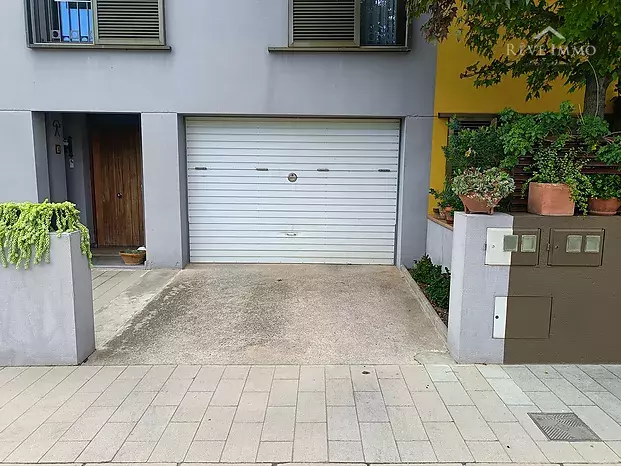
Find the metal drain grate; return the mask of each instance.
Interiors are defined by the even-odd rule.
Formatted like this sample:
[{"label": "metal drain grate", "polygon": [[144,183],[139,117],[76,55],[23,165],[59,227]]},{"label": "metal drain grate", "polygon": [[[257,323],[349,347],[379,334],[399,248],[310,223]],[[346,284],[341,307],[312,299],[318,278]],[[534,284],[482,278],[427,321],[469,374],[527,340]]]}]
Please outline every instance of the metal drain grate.
[{"label": "metal drain grate", "polygon": [[529,413],[530,417],[546,436],[549,440],[554,441],[602,441],[578,416],[572,413]]}]

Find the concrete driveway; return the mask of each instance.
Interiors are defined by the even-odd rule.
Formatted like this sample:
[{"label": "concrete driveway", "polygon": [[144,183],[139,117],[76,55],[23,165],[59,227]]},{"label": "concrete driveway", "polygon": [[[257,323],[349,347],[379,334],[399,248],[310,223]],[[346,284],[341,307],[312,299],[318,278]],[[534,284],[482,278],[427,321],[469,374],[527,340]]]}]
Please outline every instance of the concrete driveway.
[{"label": "concrete driveway", "polygon": [[99,364],[343,364],[400,364],[446,360],[446,347],[430,319],[419,306],[399,270],[394,267],[364,266],[274,265],[212,265],[192,267],[182,271],[139,313],[122,332],[110,340],[93,355],[89,362]]}]

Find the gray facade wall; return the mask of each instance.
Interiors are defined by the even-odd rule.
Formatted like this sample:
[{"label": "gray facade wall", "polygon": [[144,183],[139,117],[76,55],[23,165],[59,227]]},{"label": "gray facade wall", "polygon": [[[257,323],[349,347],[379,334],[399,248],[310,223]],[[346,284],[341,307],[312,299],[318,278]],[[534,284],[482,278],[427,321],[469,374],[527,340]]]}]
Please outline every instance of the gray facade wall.
[{"label": "gray facade wall", "polygon": [[[153,138],[142,135],[145,196],[145,217],[149,255],[159,253],[153,249],[169,243],[153,236],[160,226],[176,222],[174,242],[187,236],[184,207],[178,200],[184,191],[183,180],[177,180],[178,169],[185,173],[184,161],[165,159],[175,154],[182,158],[184,150],[182,130],[173,137],[169,127],[183,115],[262,116],[388,117],[404,120],[399,232],[397,255],[399,262],[409,265],[425,251],[427,199],[435,80],[436,50],[418,35],[420,24],[413,24],[412,52],[316,53],[269,53],[267,47],[288,45],[288,0],[236,0],[216,2],[202,0],[166,1],[166,37],[172,51],[64,50],[30,49],[26,46],[23,0],[3,0],[0,10],[0,54],[3,58],[3,69],[20,71],[0,76],[1,87],[12,91],[0,93],[0,111],[79,112],[130,112],[150,115],[167,114],[165,135],[148,130],[160,117],[154,117],[142,126]],[[16,174],[8,176],[5,185],[0,188],[0,197],[38,198],[33,161],[15,164]],[[91,198],[87,187],[72,179],[72,172],[86,176],[86,169],[75,167],[71,173],[66,167],[68,196],[73,200],[83,199],[81,207],[87,225],[92,226]],[[149,195],[157,195],[147,186],[158,186],[166,175],[166,182],[179,190],[174,197],[177,210],[149,208]],[[165,264],[181,264],[188,259],[186,239],[172,257],[162,249]],[[26,129],[19,113],[11,113],[3,118],[17,118],[11,125]],[[158,147],[159,141],[177,145],[177,150],[165,152]],[[28,147],[26,135],[20,142],[12,144],[22,152]],[[159,174],[154,167],[175,168],[175,173]],[[63,189],[52,180],[54,195]],[[1,126],[0,133],[15,134]],[[75,151],[80,145],[73,135]],[[64,125],[64,137],[68,137],[68,127]]]},{"label": "gray facade wall", "polygon": [[409,267],[426,252],[426,233],[427,223],[428,195],[430,179],[430,159],[433,118],[421,116],[405,117],[402,128],[402,144],[399,205],[398,214],[399,221],[397,235],[397,266],[402,264]]},{"label": "gray facade wall", "polygon": [[[0,111],[0,141],[2,141],[2,148],[0,155],[2,166],[0,170],[0,202],[15,201],[26,201],[37,202],[39,198],[39,184],[37,178],[37,172],[35,156],[35,131],[33,121],[33,113],[29,111]],[[0,99],[7,93],[0,93]]]},{"label": "gray facade wall", "polygon": [[183,132],[179,130],[179,126],[184,124],[181,117],[173,113],[158,113],[154,114],[142,114],[141,119],[142,132],[143,158],[145,232],[148,254],[148,268],[170,267],[179,269],[188,263],[187,256],[185,252],[188,244],[187,229],[183,224],[187,224],[187,203],[184,178],[186,178],[185,153],[185,142],[183,138]]},{"label": "gray facade wall", "polygon": [[[436,49],[415,34],[411,53],[268,53],[267,46],[286,46],[288,42],[288,0],[232,0],[221,2],[200,0],[166,1],[166,37],[173,51],[47,50],[27,49],[23,0],[3,0],[0,12],[0,54],[3,58],[3,69],[20,71],[2,74],[2,88],[12,91],[0,94],[0,109],[54,111],[181,113],[211,114],[409,116],[433,114]],[[412,27],[418,32],[420,24]]]}]

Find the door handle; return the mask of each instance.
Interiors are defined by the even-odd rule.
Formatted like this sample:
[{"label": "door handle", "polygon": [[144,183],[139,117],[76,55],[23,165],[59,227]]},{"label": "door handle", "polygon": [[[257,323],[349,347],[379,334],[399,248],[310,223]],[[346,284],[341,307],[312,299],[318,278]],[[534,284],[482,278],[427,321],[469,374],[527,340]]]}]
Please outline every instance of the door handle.
[{"label": "door handle", "polygon": [[117,193],[116,197],[120,199],[124,196],[123,195],[122,193]]}]

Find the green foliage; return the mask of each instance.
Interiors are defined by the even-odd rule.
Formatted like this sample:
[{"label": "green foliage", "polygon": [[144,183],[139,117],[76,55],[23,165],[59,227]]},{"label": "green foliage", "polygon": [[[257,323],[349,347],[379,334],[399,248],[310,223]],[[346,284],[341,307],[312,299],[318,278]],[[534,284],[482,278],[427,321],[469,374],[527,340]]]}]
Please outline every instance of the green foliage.
[{"label": "green foliage", "polygon": [[462,129],[458,121],[454,118],[448,122],[449,128],[452,132],[449,137],[448,145],[443,148],[447,161],[452,169],[453,173],[460,172],[472,167],[485,169],[499,166],[504,156],[502,143],[498,129],[495,125],[473,129]]},{"label": "green foliage", "polygon": [[59,237],[62,233],[81,232],[81,251],[88,259],[90,264],[92,257],[90,247],[90,238],[88,230],[80,221],[79,212],[71,202],[58,203],[50,203],[46,200],[45,202],[38,204],[26,202],[22,203],[0,203],[0,262],[4,268],[10,263],[18,268],[22,266],[28,270],[31,260],[35,265],[43,261],[50,263],[50,232],[56,232]]},{"label": "green foliage", "polygon": [[584,115],[578,118],[574,117],[575,107],[569,102],[562,102],[559,112],[545,112],[533,115],[520,114],[510,109],[505,109],[500,115],[500,136],[506,158],[500,166],[509,170],[518,164],[519,158],[533,153],[538,147],[551,147],[560,150],[569,145],[580,151],[584,157],[593,154],[601,161],[610,165],[621,164],[621,138],[611,133],[608,123],[600,117],[591,115]]},{"label": "green foliage", "polygon": [[435,305],[443,309],[448,309],[450,301],[450,282],[451,278],[449,270],[445,268],[445,272],[436,277],[425,289],[427,295],[430,301]]},{"label": "green foliage", "polygon": [[617,198],[621,199],[621,175],[611,174],[597,174],[588,176],[592,187],[590,193],[593,198],[602,199],[610,199]]},{"label": "green foliage", "polygon": [[441,266],[433,264],[429,256],[425,255],[419,260],[415,262],[413,267],[410,272],[414,280],[421,285],[430,301],[435,305],[443,309],[448,309],[449,305],[450,289],[450,273],[448,269],[443,272]]},{"label": "green foliage", "polygon": [[[584,113],[592,115],[603,115],[607,87],[619,77],[621,66],[621,2],[613,0],[596,1],[574,0],[458,0],[407,0],[409,9],[414,18],[425,15],[426,21],[423,31],[428,40],[443,40],[447,38],[451,27],[455,28],[458,38],[463,37],[466,46],[482,58],[466,68],[462,76],[474,78],[474,86],[490,86],[500,83],[505,76],[526,77],[527,89],[526,99],[539,98],[542,93],[550,91],[557,78],[563,80],[573,91],[586,86]],[[562,39],[552,34],[538,35],[548,27],[552,27],[563,35]],[[589,53],[584,52],[589,46]]]},{"label": "green foliage", "polygon": [[609,165],[621,165],[621,137],[617,136],[612,137],[607,137],[608,144],[601,146],[598,150],[596,155],[599,160]]},{"label": "green foliage", "polygon": [[430,194],[433,195],[438,202],[438,204],[441,208],[445,208],[450,207],[456,211],[463,211],[464,207],[462,202],[458,195],[454,192],[449,179],[445,179],[444,188],[441,192],[434,189],[430,189]]},{"label": "green foliage", "polygon": [[135,255],[142,254],[146,254],[144,250],[130,249],[126,249],[120,252],[127,254],[131,254]]},{"label": "green foliage", "polygon": [[490,168],[484,171],[477,168],[471,168],[454,178],[452,184],[453,192],[460,196],[473,195],[485,200],[489,207],[494,207],[502,200],[515,191],[515,181],[506,172],[497,168]]},{"label": "green foliage", "polygon": [[523,190],[526,190],[529,182],[548,183],[559,183],[568,185],[571,191],[571,195],[579,210],[585,215],[588,213],[588,201],[590,197],[591,189],[591,183],[588,177],[582,173],[585,161],[576,150],[572,148],[561,150],[555,147],[550,146],[539,149],[534,152],[534,163],[532,167],[533,175],[524,186]]},{"label": "green foliage", "polygon": [[435,266],[432,262],[431,258],[427,254],[419,260],[414,262],[414,266],[411,271],[412,276],[417,283],[424,285],[428,285],[434,281],[442,272],[441,266]]}]

